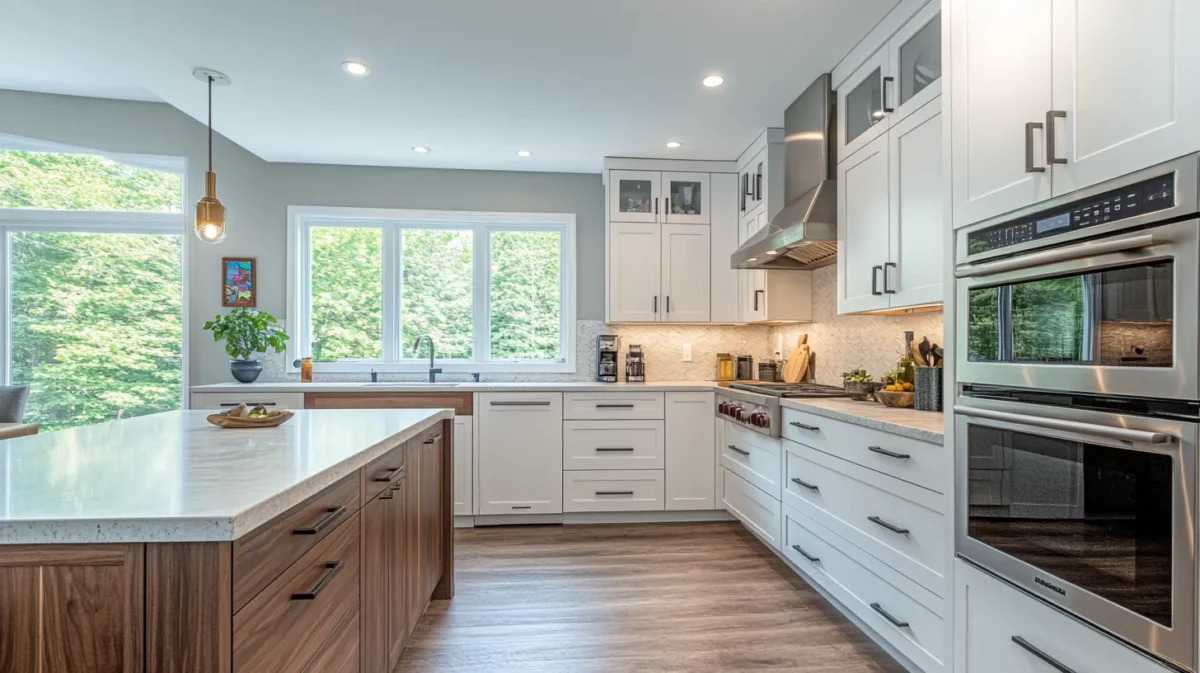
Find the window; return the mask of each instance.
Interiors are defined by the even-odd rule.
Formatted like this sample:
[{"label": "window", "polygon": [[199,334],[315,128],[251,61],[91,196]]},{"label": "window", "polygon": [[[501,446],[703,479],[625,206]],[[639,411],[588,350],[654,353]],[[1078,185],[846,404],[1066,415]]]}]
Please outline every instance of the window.
[{"label": "window", "polygon": [[391,210],[346,208],[290,207],[289,216],[290,297],[295,321],[288,361],[312,355],[315,371],[338,372],[380,371],[423,372],[428,368],[428,348],[413,349],[418,336],[429,334],[435,343],[438,366],[447,372],[487,372],[574,371],[574,215]]},{"label": "window", "polygon": [[31,386],[24,421],[40,424],[45,431],[181,408],[184,385],[183,346],[183,160],[165,157],[129,157],[108,155],[0,135],[0,278],[7,278],[8,312],[0,317],[0,347],[8,356],[0,359],[0,371],[6,384]]}]

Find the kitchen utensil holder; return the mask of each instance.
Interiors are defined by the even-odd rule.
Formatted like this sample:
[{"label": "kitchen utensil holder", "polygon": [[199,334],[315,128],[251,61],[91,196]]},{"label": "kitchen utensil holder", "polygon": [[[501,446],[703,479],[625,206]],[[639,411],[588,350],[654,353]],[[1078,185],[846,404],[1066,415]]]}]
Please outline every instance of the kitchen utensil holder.
[{"label": "kitchen utensil holder", "polygon": [[943,411],[943,369],[938,367],[915,367],[915,396],[914,409],[928,411]]}]

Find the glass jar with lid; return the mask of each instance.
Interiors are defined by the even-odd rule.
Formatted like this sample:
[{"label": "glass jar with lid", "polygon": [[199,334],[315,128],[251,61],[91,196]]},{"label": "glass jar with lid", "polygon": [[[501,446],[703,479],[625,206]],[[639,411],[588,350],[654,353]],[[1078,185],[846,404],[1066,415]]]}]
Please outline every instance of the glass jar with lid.
[{"label": "glass jar with lid", "polygon": [[735,376],[735,363],[731,353],[717,353],[717,380],[721,382],[734,380]]}]

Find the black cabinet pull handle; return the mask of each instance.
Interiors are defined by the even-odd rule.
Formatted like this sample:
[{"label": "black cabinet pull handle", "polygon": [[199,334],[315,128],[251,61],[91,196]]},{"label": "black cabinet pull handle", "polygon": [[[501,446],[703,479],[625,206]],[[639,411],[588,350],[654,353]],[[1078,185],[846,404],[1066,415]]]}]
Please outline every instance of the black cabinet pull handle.
[{"label": "black cabinet pull handle", "polygon": [[1056,118],[1066,118],[1067,114],[1065,111],[1057,110],[1051,110],[1046,113],[1046,142],[1047,144],[1046,157],[1047,164],[1065,164],[1069,162],[1066,158],[1056,157]]},{"label": "black cabinet pull handle", "polygon": [[658,312],[658,297],[656,294],[653,299],[653,311],[656,315]]},{"label": "black cabinet pull handle", "polygon": [[897,534],[906,535],[910,533],[909,529],[905,529],[888,522],[877,516],[869,516],[868,520]]},{"label": "black cabinet pull handle", "polygon": [[601,452],[633,452],[635,449],[632,447],[596,447],[594,451]]},{"label": "black cabinet pull handle", "polygon": [[346,512],[346,506],[331,507],[326,509],[327,514],[311,527],[293,529],[293,535],[317,535],[331,523]]},{"label": "black cabinet pull handle", "polygon": [[1027,122],[1025,125],[1025,172],[1030,173],[1041,173],[1046,171],[1045,167],[1035,167],[1033,161],[1034,161],[1033,154],[1034,150],[1033,131],[1036,129],[1043,129],[1043,124],[1039,122]]},{"label": "black cabinet pull handle", "polygon": [[631,496],[635,493],[631,491],[596,491],[594,495],[601,496],[619,496],[626,495]]},{"label": "black cabinet pull handle", "polygon": [[883,78],[882,89],[882,96],[883,112],[888,113],[894,112],[894,108],[888,106],[888,84],[892,84],[894,90],[894,84],[895,80],[894,77],[888,76]]},{"label": "black cabinet pull handle", "polygon": [[656,217],[659,213],[659,199],[657,196],[655,199],[655,211]]},{"label": "black cabinet pull handle", "polygon": [[754,294],[754,311],[759,311],[759,295],[762,294],[765,296],[765,290],[756,290]]},{"label": "black cabinet pull handle", "polygon": [[374,477],[373,482],[390,482],[397,473],[405,469],[403,465],[396,468],[388,468],[386,474]]},{"label": "black cabinet pull handle", "polygon": [[804,558],[813,563],[820,563],[820,558],[812,555],[807,552],[802,548],[798,545],[792,545],[793,549],[804,557]]},{"label": "black cabinet pull handle", "polygon": [[262,406],[276,406],[277,402],[231,402],[229,403],[220,403],[219,407],[236,407],[242,404],[246,404],[248,406],[254,405],[255,406],[261,405]]},{"label": "black cabinet pull handle", "polygon": [[895,290],[890,289],[889,280],[888,267],[898,268],[897,264],[892,262],[888,262],[883,265],[884,291],[885,294],[896,294]]},{"label": "black cabinet pull handle", "polygon": [[1020,636],[1012,636],[1011,641],[1035,656],[1060,673],[1076,673],[1074,670],[1045,653]]},{"label": "black cabinet pull handle", "polygon": [[872,295],[880,296],[883,294],[878,289],[878,272],[884,267],[880,266],[872,266]]},{"label": "black cabinet pull handle", "polygon": [[295,593],[291,595],[291,600],[315,600],[320,594],[331,582],[336,575],[343,569],[344,565],[343,561],[325,563],[326,571],[318,582],[309,592]]},{"label": "black cabinet pull handle", "polygon": [[809,483],[804,481],[799,478],[792,478],[791,481],[803,487],[812,491],[819,492],[819,486]]},{"label": "black cabinet pull handle", "polygon": [[429,445],[434,443],[442,437],[440,433],[430,438],[423,441],[422,444]]},{"label": "black cabinet pull handle", "polygon": [[670,297],[668,294],[665,298],[665,312],[669,314],[670,312]]},{"label": "black cabinet pull handle", "polygon": [[607,404],[599,403],[595,405],[595,408],[600,409],[632,409],[636,406],[631,403],[611,404]]},{"label": "black cabinet pull handle", "polygon": [[884,609],[883,609],[879,603],[873,603],[869,606],[894,626],[898,628],[907,628],[911,625],[908,622],[900,620],[893,616]]},{"label": "black cabinet pull handle", "polygon": [[749,456],[750,454],[749,452],[741,449],[733,445],[727,445],[729,449],[738,453],[745,456]]},{"label": "black cabinet pull handle", "polygon": [[390,500],[394,498],[394,489],[388,489],[383,493],[378,496],[378,499],[383,500]]},{"label": "black cabinet pull handle", "polygon": [[887,450],[877,446],[869,446],[868,450],[872,452],[887,456],[893,458],[903,460],[907,460],[912,457],[908,454],[898,453]]},{"label": "black cabinet pull handle", "polygon": [[552,402],[548,401],[489,401],[490,406],[497,407],[508,406],[512,407],[521,406],[550,406]]},{"label": "black cabinet pull handle", "polygon": [[757,171],[755,177],[755,187],[754,189],[755,193],[754,197],[756,201],[760,201],[762,198],[762,182],[764,165],[761,161],[757,167]]},{"label": "black cabinet pull handle", "polygon": [[789,424],[800,429],[813,432],[819,432],[820,428],[817,426],[806,425],[802,423],[796,422],[793,421]]},{"label": "black cabinet pull handle", "polygon": [[530,509],[533,507],[531,506],[525,505],[527,506],[512,506],[511,509],[516,510],[525,510]]}]

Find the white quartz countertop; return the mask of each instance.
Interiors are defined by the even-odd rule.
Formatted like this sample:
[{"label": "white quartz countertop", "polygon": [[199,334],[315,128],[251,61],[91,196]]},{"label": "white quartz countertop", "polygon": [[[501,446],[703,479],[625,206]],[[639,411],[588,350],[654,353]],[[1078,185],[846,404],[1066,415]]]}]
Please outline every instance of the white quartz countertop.
[{"label": "white quartz countertop", "polygon": [[874,429],[938,445],[944,445],[944,415],[940,412],[919,411],[909,408],[891,408],[875,402],[862,402],[842,398],[802,399],[790,398],[782,401],[782,406]]},{"label": "white quartz countertop", "polygon": [[362,410],[297,410],[293,418],[278,428],[221,429],[205,421],[206,411],[174,411],[9,440],[0,443],[0,544],[53,543],[224,541],[236,539],[355,471],[440,420],[454,417],[449,409],[366,409]]},{"label": "white quartz countertop", "polygon": [[632,383],[562,382],[440,382],[433,384],[418,382],[322,382],[318,380],[310,383],[286,382],[241,384],[233,382],[192,386],[191,393],[275,393],[338,392],[364,393],[369,392],[524,392],[557,391],[569,392],[626,391],[710,391],[718,385],[713,381],[695,381]]}]

